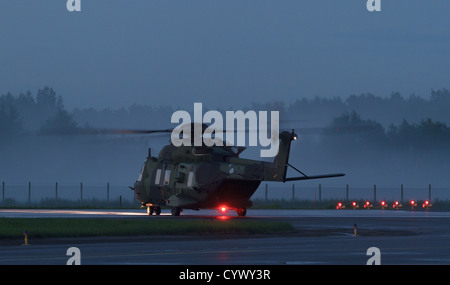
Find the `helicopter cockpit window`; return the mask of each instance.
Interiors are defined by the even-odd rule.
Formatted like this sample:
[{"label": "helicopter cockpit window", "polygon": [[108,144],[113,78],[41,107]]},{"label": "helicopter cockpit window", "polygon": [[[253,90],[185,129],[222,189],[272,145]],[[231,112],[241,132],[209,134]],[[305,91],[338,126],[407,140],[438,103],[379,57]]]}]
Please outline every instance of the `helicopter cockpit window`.
[{"label": "helicopter cockpit window", "polygon": [[144,166],[143,166],[139,175],[137,181],[140,181],[138,182],[142,181],[143,174],[145,166],[145,163]]},{"label": "helicopter cockpit window", "polygon": [[170,176],[171,170],[165,170],[164,183],[164,185],[168,185],[170,180]]},{"label": "helicopter cockpit window", "polygon": [[192,187],[193,181],[193,174],[195,174],[191,171],[190,171],[188,176],[188,180],[187,185],[188,187]]},{"label": "helicopter cockpit window", "polygon": [[160,183],[161,175],[161,169],[157,169],[156,172],[155,179],[154,183],[158,185]]}]

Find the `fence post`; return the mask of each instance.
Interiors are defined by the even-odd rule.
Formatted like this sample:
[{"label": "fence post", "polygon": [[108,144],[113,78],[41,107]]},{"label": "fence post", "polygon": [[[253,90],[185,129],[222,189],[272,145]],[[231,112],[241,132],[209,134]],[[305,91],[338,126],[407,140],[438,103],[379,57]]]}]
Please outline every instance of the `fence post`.
[{"label": "fence post", "polygon": [[109,185],[109,181],[107,184],[107,204],[109,204],[109,189],[110,191]]},{"label": "fence post", "polygon": [[349,199],[349,186],[350,185],[346,184],[346,200],[348,203]]},{"label": "fence post", "polygon": [[58,196],[58,182],[56,182],[55,187],[55,201],[57,204]]},{"label": "fence post", "polygon": [[294,195],[295,189],[295,185],[293,182],[292,187],[292,199],[294,202],[295,198],[295,193]]},{"label": "fence post", "polygon": [[28,204],[30,204],[31,196],[31,182],[29,182],[28,185]]},{"label": "fence post", "polygon": [[401,202],[403,205],[403,184],[401,184]]},{"label": "fence post", "polygon": [[376,184],[374,184],[374,204],[377,200],[376,199]]},{"label": "fence post", "polygon": [[80,199],[82,202],[83,198],[83,184],[84,183],[80,182]]},{"label": "fence post", "polygon": [[428,199],[430,202],[431,204],[431,184],[429,184],[428,191],[429,189],[428,193],[429,191],[429,199]]},{"label": "fence post", "polygon": [[2,203],[4,203],[5,197],[5,181],[3,181],[2,184]]},{"label": "fence post", "polygon": [[321,184],[319,184],[319,205],[321,202]]}]

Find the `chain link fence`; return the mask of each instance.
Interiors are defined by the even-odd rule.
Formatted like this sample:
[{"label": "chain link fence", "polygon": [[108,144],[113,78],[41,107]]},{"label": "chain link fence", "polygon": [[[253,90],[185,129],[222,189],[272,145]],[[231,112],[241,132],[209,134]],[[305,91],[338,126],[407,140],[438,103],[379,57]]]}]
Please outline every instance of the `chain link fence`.
[{"label": "chain link fence", "polygon": [[341,201],[364,200],[373,202],[388,201],[393,201],[406,202],[411,200],[422,201],[428,200],[431,201],[448,201],[450,197],[450,187],[434,187],[430,184],[422,186],[392,185],[350,185],[346,184],[341,186],[326,186],[319,184],[312,186],[305,186],[299,183],[279,183],[275,184],[263,183],[253,196],[254,199],[265,200],[280,200],[289,201],[302,200],[319,202],[326,201]]},{"label": "chain link fence", "polygon": [[68,185],[56,183],[52,185],[36,185],[31,182],[24,184],[9,184],[3,181],[1,187],[1,205],[11,207],[29,206],[46,207],[135,207],[141,204],[135,200],[134,193],[126,186],[110,185],[108,182],[103,185],[90,185],[83,183],[76,185]]},{"label": "chain link fence", "polygon": [[[422,201],[427,200],[432,201],[448,201],[450,197],[450,187],[434,187],[430,184],[422,186],[393,185],[351,185],[345,184],[341,186],[325,186],[320,184],[309,186],[299,183],[262,183],[253,196],[251,200],[268,201],[274,200],[289,201],[311,201],[318,204],[325,201],[341,201],[364,200],[375,202],[384,200],[389,201],[399,201],[403,203],[411,200]],[[55,183],[51,185],[36,185],[31,182],[23,184],[9,184],[3,180],[1,187],[1,207],[8,207],[76,207],[139,207],[140,203],[135,199],[134,194],[127,186],[113,185],[106,183],[102,185],[89,185],[82,182],[76,185],[70,185]]]}]

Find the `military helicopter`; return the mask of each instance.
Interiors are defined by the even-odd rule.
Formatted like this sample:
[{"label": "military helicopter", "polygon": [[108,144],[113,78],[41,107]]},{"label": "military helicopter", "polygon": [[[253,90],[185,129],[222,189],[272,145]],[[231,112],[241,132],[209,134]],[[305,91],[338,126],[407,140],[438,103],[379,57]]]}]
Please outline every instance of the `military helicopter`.
[{"label": "military helicopter", "polygon": [[[247,208],[252,206],[250,199],[262,181],[276,181],[280,182],[326,178],[345,176],[343,173],[308,176],[293,166],[289,164],[289,158],[291,142],[297,140],[298,136],[293,131],[284,131],[279,134],[279,151],[272,162],[261,161],[241,158],[240,154],[247,148],[238,146],[188,146],[182,145],[177,147],[170,143],[162,148],[157,157],[152,156],[151,149],[148,150],[148,155],[137,180],[130,189],[134,191],[136,199],[142,203],[142,207],[147,207],[147,215],[160,215],[162,206],[170,207],[172,216],[179,216],[183,209],[234,209],[238,216],[246,216]],[[287,167],[291,167],[302,175],[297,177],[286,177]],[[132,133],[145,133],[168,132],[172,130],[157,130],[153,131],[140,131]],[[203,130],[208,126],[203,124]]]}]

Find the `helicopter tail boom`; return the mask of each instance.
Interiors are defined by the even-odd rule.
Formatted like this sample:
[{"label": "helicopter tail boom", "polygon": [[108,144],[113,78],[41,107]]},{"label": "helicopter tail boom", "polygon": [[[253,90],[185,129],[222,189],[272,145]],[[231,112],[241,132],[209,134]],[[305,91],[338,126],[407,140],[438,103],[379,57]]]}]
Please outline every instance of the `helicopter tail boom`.
[{"label": "helicopter tail boom", "polygon": [[307,180],[314,179],[329,178],[345,176],[346,175],[342,173],[339,173],[335,174],[327,174],[310,176],[296,177],[294,177],[286,178],[285,181],[290,181]]}]

